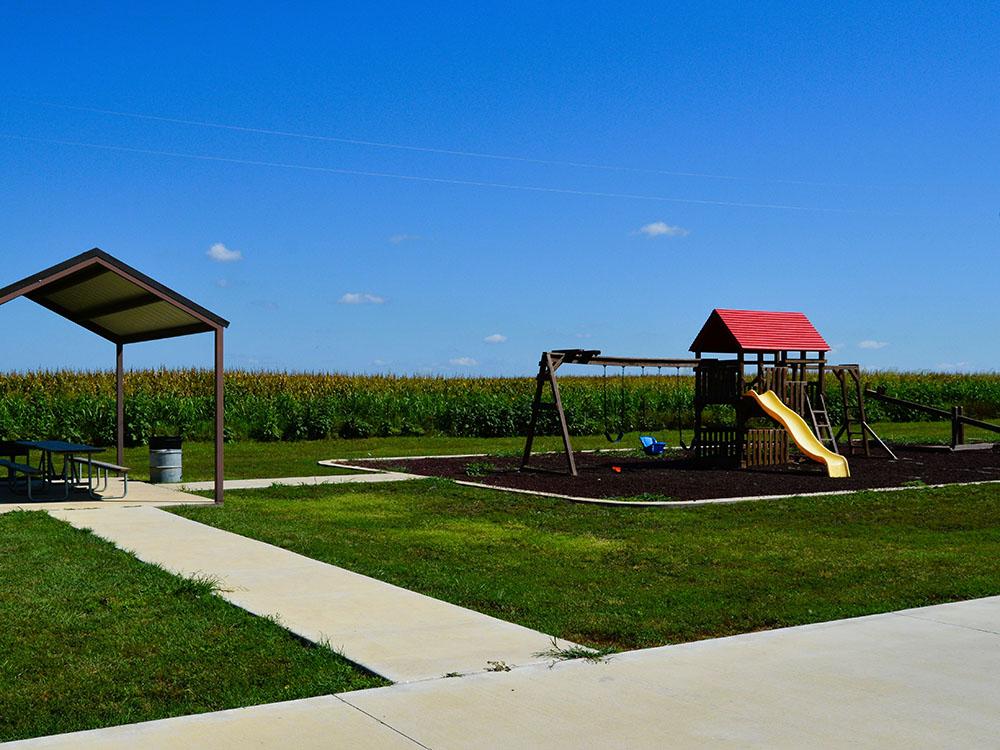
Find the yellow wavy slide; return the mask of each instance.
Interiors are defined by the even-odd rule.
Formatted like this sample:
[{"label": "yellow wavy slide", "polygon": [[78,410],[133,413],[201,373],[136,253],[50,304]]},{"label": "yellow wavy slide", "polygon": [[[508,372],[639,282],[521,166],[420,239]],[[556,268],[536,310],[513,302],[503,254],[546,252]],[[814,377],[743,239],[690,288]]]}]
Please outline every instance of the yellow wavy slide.
[{"label": "yellow wavy slide", "polygon": [[846,458],[826,448],[815,435],[802,417],[783,403],[774,391],[769,390],[762,395],[750,390],[744,396],[755,401],[769,417],[773,419],[785,429],[803,454],[815,461],[825,465],[829,476],[833,478],[845,478],[850,476],[849,466]]}]

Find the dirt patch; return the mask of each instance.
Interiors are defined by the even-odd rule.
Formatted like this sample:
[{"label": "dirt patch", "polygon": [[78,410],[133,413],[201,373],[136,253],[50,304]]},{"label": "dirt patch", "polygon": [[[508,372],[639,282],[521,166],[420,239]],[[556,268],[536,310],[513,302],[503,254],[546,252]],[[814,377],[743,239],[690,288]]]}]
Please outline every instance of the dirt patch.
[{"label": "dirt patch", "polygon": [[[788,466],[740,470],[710,468],[684,457],[649,458],[639,453],[576,453],[578,477],[538,471],[518,471],[519,459],[511,457],[395,459],[390,462],[358,461],[359,465],[390,468],[415,474],[476,482],[494,486],[592,498],[635,498],[647,500],[691,500],[732,497],[792,494],[996,480],[1000,480],[1000,453],[988,450],[950,452],[946,451],[928,451],[901,447],[895,450],[899,460],[893,461],[880,457],[848,457],[852,477],[845,479],[830,479],[819,464],[806,461]],[[537,467],[564,471],[567,464],[563,454],[549,454],[532,458]]]}]

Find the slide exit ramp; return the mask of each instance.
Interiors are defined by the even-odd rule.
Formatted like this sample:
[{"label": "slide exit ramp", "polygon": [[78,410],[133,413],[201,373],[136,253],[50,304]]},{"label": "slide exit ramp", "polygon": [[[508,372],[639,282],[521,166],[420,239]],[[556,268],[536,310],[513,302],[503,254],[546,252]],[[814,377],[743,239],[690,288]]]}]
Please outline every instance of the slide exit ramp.
[{"label": "slide exit ramp", "polygon": [[753,391],[746,392],[745,397],[754,400],[768,416],[774,420],[786,430],[801,452],[812,460],[824,464],[830,477],[835,478],[845,478],[850,476],[849,466],[846,458],[826,448],[813,432],[801,416],[782,402],[774,391],[770,390],[761,395]]}]

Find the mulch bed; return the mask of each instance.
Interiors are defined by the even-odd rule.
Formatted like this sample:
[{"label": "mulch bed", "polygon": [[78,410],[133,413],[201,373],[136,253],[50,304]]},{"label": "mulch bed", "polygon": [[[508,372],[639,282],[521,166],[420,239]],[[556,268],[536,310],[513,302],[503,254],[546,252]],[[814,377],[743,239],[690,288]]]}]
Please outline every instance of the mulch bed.
[{"label": "mulch bed", "polygon": [[[685,500],[770,495],[779,495],[906,486],[919,483],[936,484],[1000,480],[1000,453],[990,450],[958,451],[930,451],[911,448],[894,448],[899,460],[891,461],[882,457],[848,457],[852,476],[847,479],[830,479],[819,464],[806,461],[788,466],[738,470],[705,467],[683,457],[648,458],[637,453],[577,453],[578,477],[541,472],[518,471],[519,459],[511,457],[400,459],[389,461],[357,461],[362,465],[502,487],[590,498],[634,498],[644,500]],[[533,457],[533,463],[544,468],[565,470],[565,456],[560,453]]]}]

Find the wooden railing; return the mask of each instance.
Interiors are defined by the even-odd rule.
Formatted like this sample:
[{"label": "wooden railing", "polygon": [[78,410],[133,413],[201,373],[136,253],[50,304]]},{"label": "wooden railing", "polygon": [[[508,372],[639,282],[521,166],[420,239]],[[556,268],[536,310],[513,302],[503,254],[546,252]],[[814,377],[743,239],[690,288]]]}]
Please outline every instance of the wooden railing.
[{"label": "wooden railing", "polygon": [[702,459],[719,459],[736,460],[740,458],[740,447],[737,441],[737,431],[732,429],[703,429],[700,434],[698,442],[695,447],[697,458]]},{"label": "wooden railing", "polygon": [[995,424],[964,416],[963,406],[953,406],[948,410],[929,406],[915,402],[886,395],[881,388],[877,390],[866,388],[865,393],[866,397],[946,419],[951,420],[951,444],[953,448],[965,444],[965,425],[993,432],[1000,433],[1000,425]]}]

